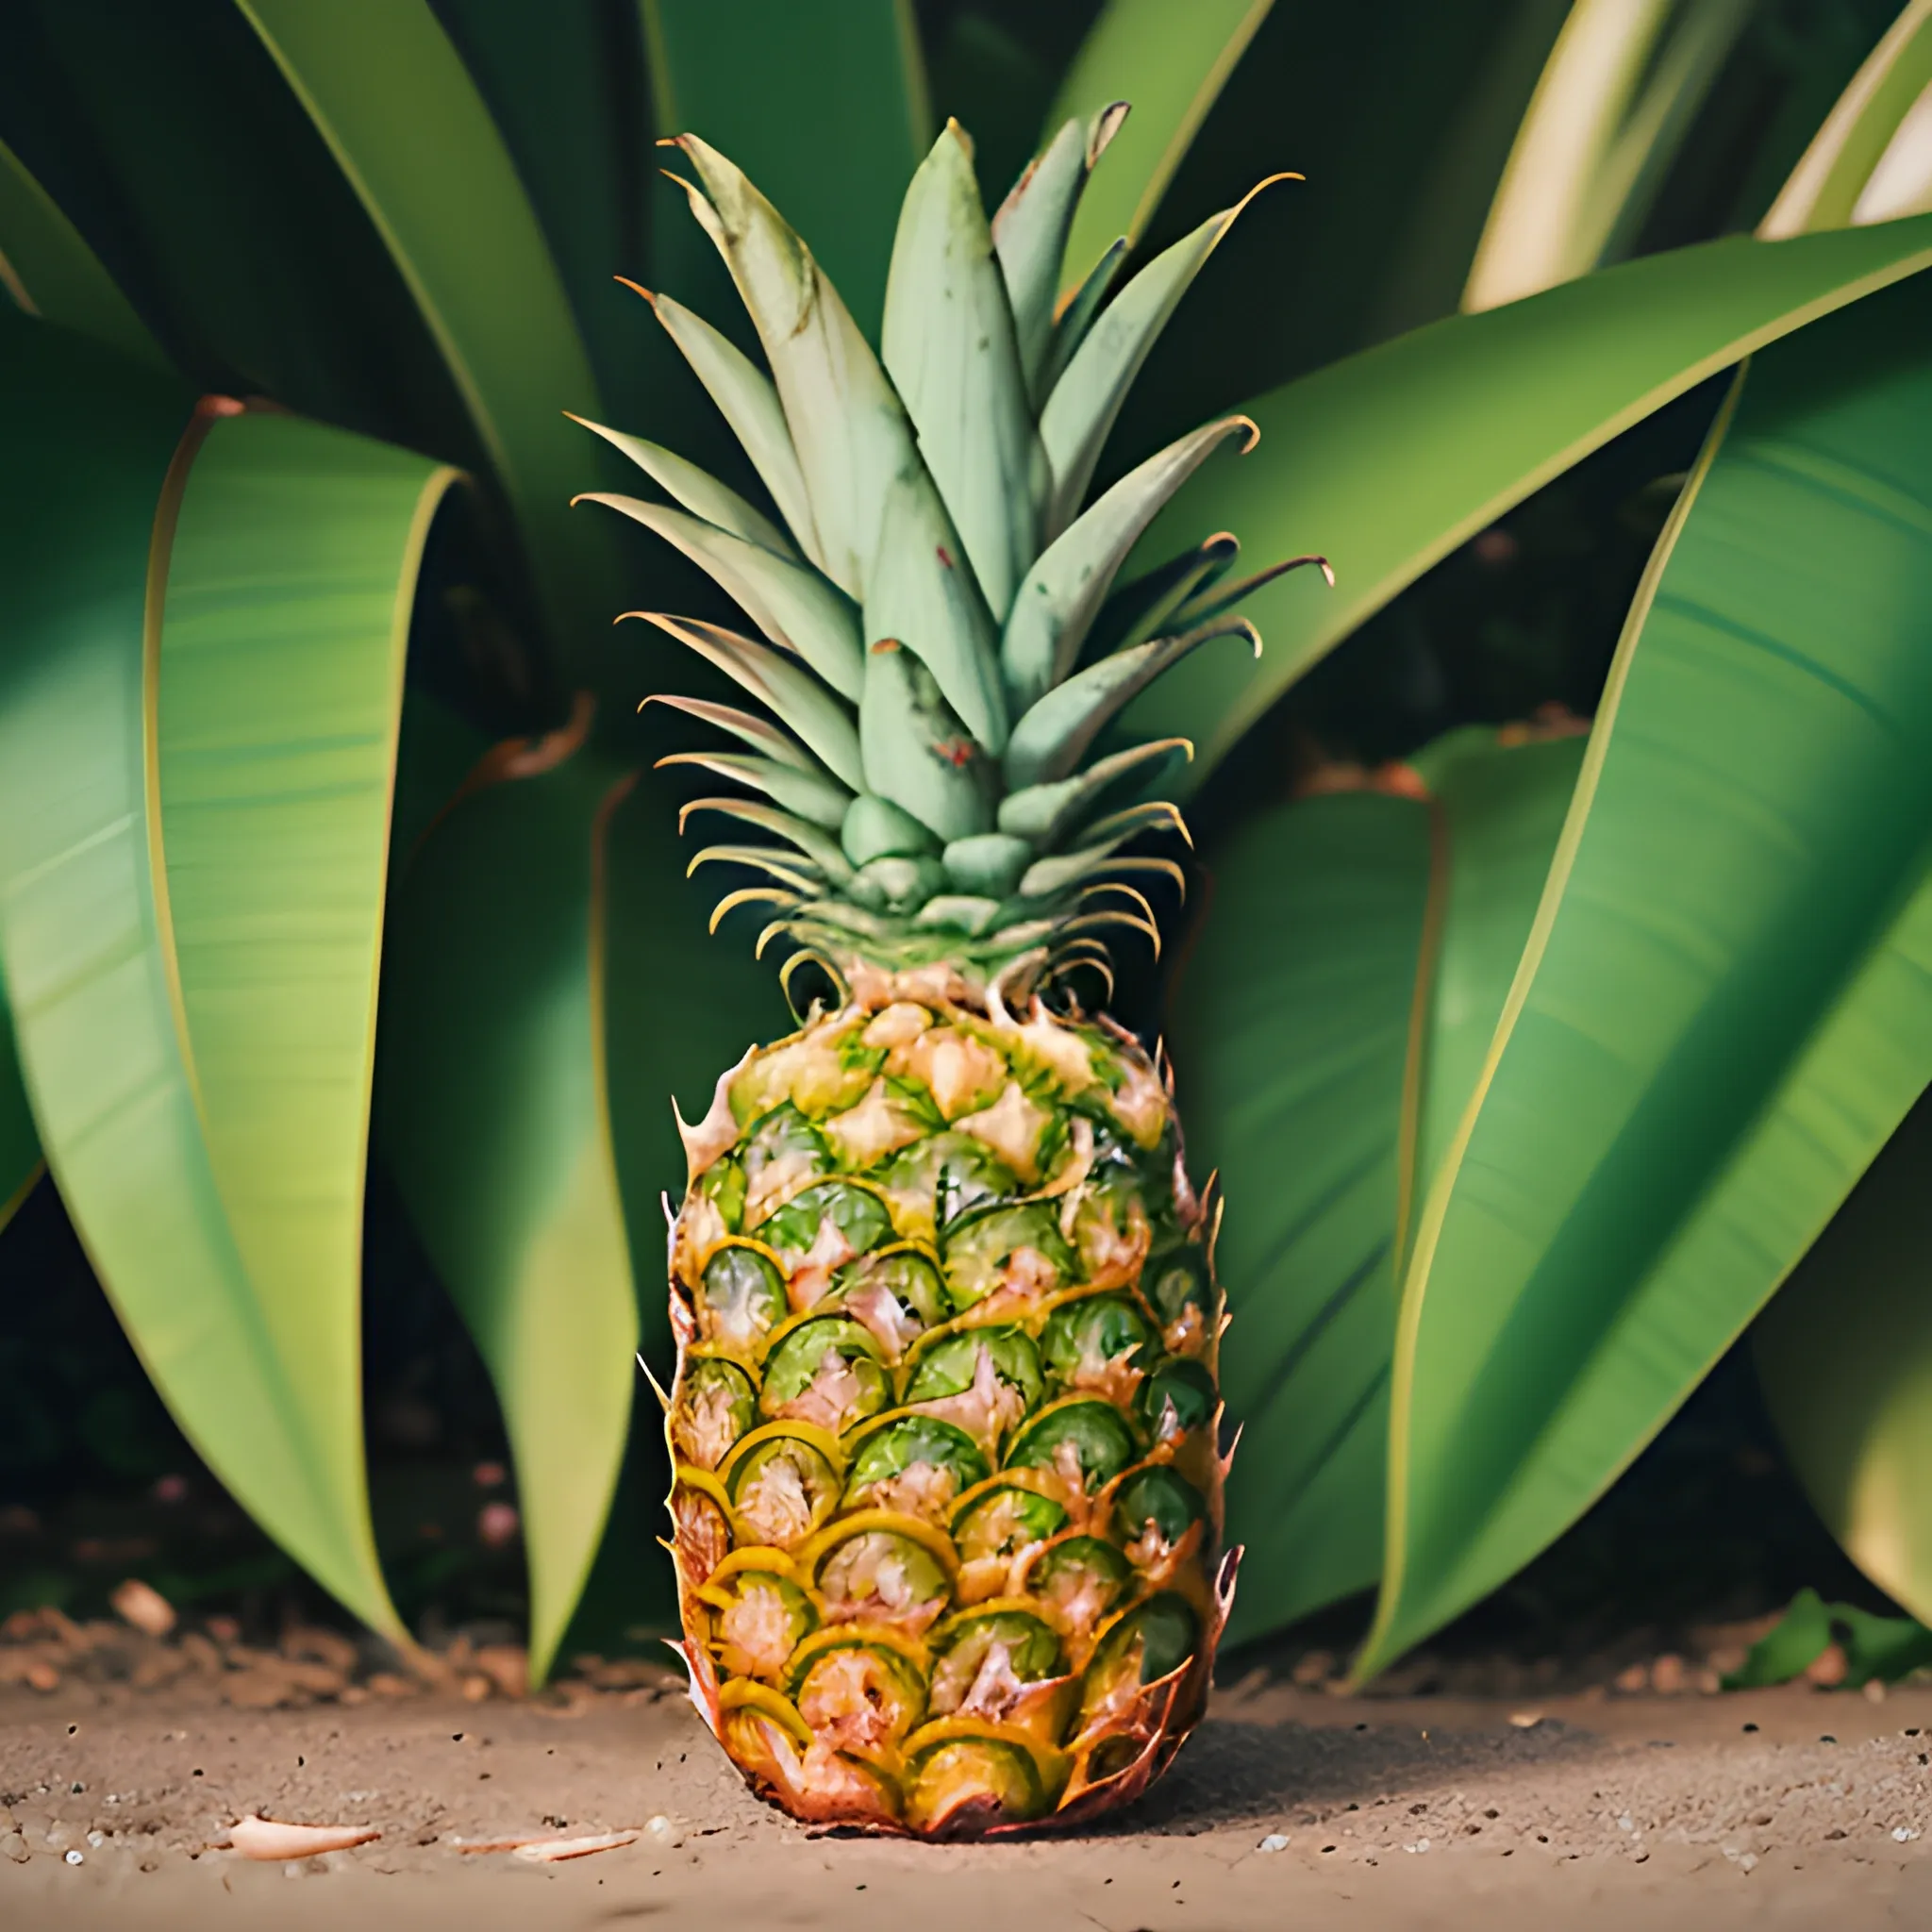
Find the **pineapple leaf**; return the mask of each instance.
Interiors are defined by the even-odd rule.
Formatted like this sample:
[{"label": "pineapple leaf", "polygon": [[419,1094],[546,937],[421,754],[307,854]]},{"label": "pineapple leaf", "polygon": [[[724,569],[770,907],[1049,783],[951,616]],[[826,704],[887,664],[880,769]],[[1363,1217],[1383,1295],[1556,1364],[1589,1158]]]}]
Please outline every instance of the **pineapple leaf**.
[{"label": "pineapple leaf", "polygon": [[1008,720],[1000,674],[996,627],[976,582],[958,554],[959,541],[931,479],[916,464],[888,490],[863,609],[863,629],[867,642],[901,639],[925,665],[947,701],[980,744],[995,755],[1005,747]]},{"label": "pineapple leaf", "polygon": [[1000,645],[1001,664],[1008,689],[1017,706],[1030,706],[1068,676],[1118,571],[1151,520],[1214,449],[1237,432],[1245,433],[1250,449],[1257,433],[1249,418],[1235,415],[1176,441],[1132,470],[1069,525],[1034,563],[1013,603]]},{"label": "pineapple leaf", "polygon": [[[957,529],[994,620],[1003,619],[1023,575],[1036,555],[1048,474],[1024,376],[1006,290],[985,217],[966,140],[957,122],[949,122],[908,190],[892,254],[882,332],[883,362],[916,432],[920,451]],[[882,532],[880,560],[890,554],[891,540]]]},{"label": "pineapple leaf", "polygon": [[691,515],[632,497],[598,491],[574,500],[603,504],[662,536],[715,579],[777,647],[794,652],[841,695],[857,699],[861,685],[862,655],[856,611],[821,575]]},{"label": "pineapple leaf", "polygon": [[695,136],[684,135],[675,142],[697,167],[706,193],[691,191],[691,207],[724,258],[765,349],[804,476],[825,572],[848,595],[861,595],[888,487],[917,459],[908,419],[869,344],[803,242],[739,169]]},{"label": "pineapple leaf", "polygon": [[979,748],[958,717],[946,705],[931,675],[914,655],[889,639],[873,643],[867,653],[865,691],[860,704],[859,731],[867,787],[911,815],[945,841],[989,829],[991,815]]},{"label": "pineapple leaf", "polygon": [[853,874],[838,842],[818,825],[774,806],[739,797],[718,796],[688,801],[677,814],[680,833],[691,816],[701,811],[729,817],[758,827],[787,841],[811,861],[812,866],[834,884],[844,884]]},{"label": "pineapple leaf", "polygon": [[1241,203],[1209,218],[1146,265],[1100,315],[1048,395],[1041,416],[1041,432],[1053,475],[1045,528],[1050,540],[1067,527],[1084,497],[1105,441],[1126,394],[1153,345],[1197,273],[1249,202],[1274,181],[1296,177],[1278,174],[1257,184]]},{"label": "pineapple leaf", "polygon": [[772,846],[730,843],[705,846],[692,857],[685,870],[688,878],[708,863],[729,863],[760,871],[803,893],[818,890],[825,883],[818,868],[808,859]]},{"label": "pineapple leaf", "polygon": [[656,761],[658,768],[691,765],[744,784],[763,792],[781,808],[811,823],[837,831],[841,825],[853,794],[828,777],[798,770],[795,765],[759,757],[691,752],[670,755]]},{"label": "pineapple leaf", "polygon": [[774,759],[793,769],[815,776],[822,773],[818,763],[787,732],[767,721],[730,707],[675,694],[654,694],[641,701],[640,710],[652,704],[661,704],[718,726]]},{"label": "pineapple leaf", "polygon": [[639,290],[724,418],[807,558],[823,568],[823,558],[801,468],[778,393],[770,377],[710,324],[672,298]]},{"label": "pineapple leaf", "polygon": [[1079,285],[1055,325],[1050,348],[1036,385],[1036,394],[1042,402],[1059,381],[1072,358],[1084,342],[1129,253],[1130,245],[1125,237],[1117,238]]},{"label": "pineapple leaf", "polygon": [[[645,610],[624,613],[649,622],[708,660],[772,708],[837,777],[858,790],[864,782],[858,735],[852,714],[831,692],[787,657],[770,647],[714,625]],[[654,701],[678,703],[673,698]]]},{"label": "pineapple leaf", "polygon": [[1128,642],[1138,642],[1168,626],[1177,611],[1208,591],[1224,576],[1241,552],[1239,541],[1230,532],[1222,531],[1111,591],[1090,628],[1082,652],[1090,660]]},{"label": "pineapple leaf", "polygon": [[1008,292],[1024,379],[1036,403],[1045,394],[1047,363],[1055,341],[1055,319],[1061,268],[1074,215],[1090,173],[1127,115],[1129,104],[1118,101],[1102,109],[1088,126],[1075,118],[1065,121],[1042,152],[1029,164],[992,219],[991,233]]},{"label": "pineapple leaf", "polygon": [[1082,671],[1050,691],[1027,710],[1016,724],[1004,759],[1008,787],[1016,791],[1066,777],[1079,763],[1095,736],[1115,713],[1157,676],[1204,643],[1224,636],[1244,636],[1258,657],[1261,639],[1246,619],[1220,619],[1176,637],[1158,639],[1117,653]]},{"label": "pineapple leaf", "polygon": [[639,466],[688,511],[724,531],[768,550],[784,558],[795,561],[798,554],[791,542],[772,522],[739,494],[696,465],[656,443],[566,411],[567,415],[606,441]]},{"label": "pineapple leaf", "polygon": [[999,829],[1030,839],[1039,848],[1051,849],[1079,824],[1084,815],[1123,777],[1148,762],[1165,762],[1177,750],[1191,758],[1192,747],[1185,739],[1173,738],[1143,742],[1099,760],[1076,776],[1011,791],[1000,804],[996,820]]}]

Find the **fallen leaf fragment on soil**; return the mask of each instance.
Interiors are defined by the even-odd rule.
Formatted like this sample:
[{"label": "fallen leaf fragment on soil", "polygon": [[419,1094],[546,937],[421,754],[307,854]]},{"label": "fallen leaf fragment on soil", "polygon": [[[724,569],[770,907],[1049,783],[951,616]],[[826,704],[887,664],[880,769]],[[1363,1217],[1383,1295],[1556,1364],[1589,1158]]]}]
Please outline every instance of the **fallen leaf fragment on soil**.
[{"label": "fallen leaf fragment on soil", "polygon": [[251,1814],[239,1820],[229,1830],[228,1848],[242,1857],[266,1861],[305,1857],[352,1848],[381,1837],[379,1829],[366,1826],[298,1824],[271,1820]]},{"label": "fallen leaf fragment on soil", "polygon": [[635,1829],[569,1837],[518,1837],[454,1843],[454,1848],[463,1854],[509,1854],[529,1861],[553,1863],[630,1844],[641,1836]]}]

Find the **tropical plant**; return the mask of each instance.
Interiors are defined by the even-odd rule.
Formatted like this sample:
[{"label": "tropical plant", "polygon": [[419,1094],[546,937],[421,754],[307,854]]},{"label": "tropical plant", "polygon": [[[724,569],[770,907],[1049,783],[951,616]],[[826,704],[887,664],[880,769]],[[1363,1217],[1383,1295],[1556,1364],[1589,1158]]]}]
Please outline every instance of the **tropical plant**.
[{"label": "tropical plant", "polygon": [[[1605,8],[1383,0],[1357,8],[1108,0],[1074,48],[1053,8],[698,0],[527,9],[487,0],[32,0],[0,17],[0,1202],[23,1196],[43,1158],[104,1286],[175,1418],[257,1519],[357,1616],[403,1641],[370,1524],[358,1404],[361,1208],[372,1141],[476,1341],[515,1452],[530,1578],[531,1671],[549,1669],[602,1538],[630,1431],[638,1343],[665,1365],[671,1339],[641,1260],[677,1166],[674,1093],[702,1116],[717,1070],[784,1024],[775,981],[748,957],[765,917],[742,897],[710,939],[666,788],[696,758],[734,793],[737,866],[778,869],[775,943],[930,964],[912,896],[984,902],[932,944],[992,980],[1019,940],[974,921],[1061,918],[1101,879],[1069,821],[999,822],[961,775],[1001,745],[1010,784],[1071,784],[1080,756],[1126,780],[1091,852],[1173,919],[1134,744],[1191,741],[1163,780],[1213,830],[1183,967],[1164,986],[1191,1154],[1230,1200],[1218,1262],[1240,1339],[1224,1394],[1249,1445],[1226,1496],[1248,1556],[1234,1635],[1259,1636],[1354,1590],[1380,1587],[1371,1672],[1511,1574],[1603,1491],[1809,1253],[1761,1334],[1768,1386],[1800,1473],[1870,1573],[1923,1617],[1932,1520],[1895,1474],[1924,1414],[1909,1234],[1859,1231],[1915,1171],[1908,1141],[1855,1190],[1931,1079],[1924,764],[1925,7],[1890,28],[1848,3],[1790,59],[1770,134],[1734,134],[1774,65],[1761,13],[1714,4],[1642,9],[1625,58],[1591,69]],[[1271,737],[1296,682],[1424,575],[1634,425],[1683,397],[1708,421],[1617,647],[1589,739],[1504,719],[1290,799]],[[1136,103],[1071,231],[1047,230],[1001,392],[941,430],[920,386],[948,380],[904,345],[945,342],[892,242],[908,182],[966,214],[964,150],[932,145],[935,103],[984,133],[976,186],[996,200],[1043,130]],[[779,292],[737,262],[759,327],[733,322],[719,265],[675,188],[647,165],[653,132],[729,153],[811,241],[855,329],[847,379],[872,385],[872,414],[824,425],[824,397],[764,338]],[[1124,591],[1097,615],[1048,571],[1051,623],[990,674],[989,617],[940,594],[968,580],[997,605],[1099,508],[1149,503],[1239,407],[1261,440],[1201,467],[1126,562]],[[1323,553],[1333,590],[1307,571],[1245,584],[1241,610],[1266,638],[1258,661],[1221,644],[1175,663],[1105,734],[1043,728],[1076,695],[1162,660],[1149,640],[1232,620],[1205,586],[1232,562]],[[1103,346],[1137,344],[1204,222],[1265,174],[1312,177],[1270,190],[1202,269],[1199,283],[1116,423],[1087,391]],[[854,502],[820,515],[850,442],[876,504],[922,532],[955,529],[951,579],[870,580]],[[669,637],[706,643],[722,675],[679,702],[749,743],[690,754],[662,690],[665,629],[608,617],[625,602],[687,610]],[[798,657],[720,641],[732,612],[701,570],[596,508],[643,464],[635,520],[680,542]],[[1602,87],[1556,212],[1524,195],[1553,116]],[[1014,1032],[1144,1081],[1141,1049],[1008,1007]],[[866,707],[945,703],[965,763],[941,770]],[[881,595],[904,604],[901,653],[848,652]],[[735,702],[730,676],[759,684],[805,751]],[[1016,449],[1073,450],[1043,502]],[[960,1776],[1028,1781],[1019,1744]],[[1044,1127],[1073,1139],[1092,1109],[1057,1096]],[[944,1139],[916,1094],[880,1103]]]}]

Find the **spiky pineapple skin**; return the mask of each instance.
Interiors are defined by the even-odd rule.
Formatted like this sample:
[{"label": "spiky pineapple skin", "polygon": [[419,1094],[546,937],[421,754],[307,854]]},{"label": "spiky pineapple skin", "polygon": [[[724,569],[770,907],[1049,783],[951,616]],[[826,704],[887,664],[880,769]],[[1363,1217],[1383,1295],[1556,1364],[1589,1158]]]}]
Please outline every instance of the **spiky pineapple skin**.
[{"label": "spiky pineapple skin", "polygon": [[1239,1552],[1224,1552],[1217,1349],[1224,1316],[1212,1267],[1212,1209],[1189,1184],[1170,1085],[1137,1041],[1107,1020],[1052,1012],[1035,997],[1017,1014],[945,969],[853,974],[849,999],[724,1074],[707,1120],[685,1132],[691,1181],[671,1235],[671,1312],[678,1360],[665,1424],[675,1472],[670,1506],[686,1659],[697,1708],[753,1788],[797,1818],[933,1837],[970,1837],[1074,1822],[1138,1795],[1164,1768],[1203,1709]]}]

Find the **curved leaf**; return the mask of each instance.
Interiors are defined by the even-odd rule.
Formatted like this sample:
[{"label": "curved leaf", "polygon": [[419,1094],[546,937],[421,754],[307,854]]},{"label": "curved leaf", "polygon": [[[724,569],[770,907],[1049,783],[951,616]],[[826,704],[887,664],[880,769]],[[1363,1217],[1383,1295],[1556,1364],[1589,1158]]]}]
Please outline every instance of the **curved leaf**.
[{"label": "curved leaf", "polygon": [[[52,1171],[109,1295],[181,1428],[235,1495],[325,1586],[377,1628],[402,1635],[376,1566],[363,1485],[358,1283],[363,1103],[402,648],[426,502],[447,480],[425,461],[291,419],[218,419],[176,388],[24,320],[6,328],[1,368],[15,483],[0,524],[0,571],[12,618],[0,679],[0,945],[22,1059]],[[274,798],[286,787],[275,848],[221,800]]]},{"label": "curved leaf", "polygon": [[1086,123],[1117,100],[1129,102],[1132,112],[1113,138],[1105,161],[1085,188],[1062,262],[1061,292],[1072,293],[1118,237],[1140,239],[1201,124],[1273,4],[1273,0],[1191,0],[1183,8],[1163,0],[1108,0],[1076,56],[1045,125],[1055,128],[1071,117]]},{"label": "curved leaf", "polygon": [[1470,729],[1441,741],[1417,762],[1430,780],[1430,799],[1366,791],[1317,797],[1277,809],[1247,824],[1213,864],[1213,895],[1171,1005],[1185,1117],[1196,1163],[1219,1169],[1228,1205],[1217,1259],[1237,1322],[1222,1368],[1229,1412],[1244,1428],[1229,1486],[1230,1533],[1247,1543],[1236,1627],[1256,1638],[1375,1580],[1382,1558],[1382,1496],[1398,1257],[1418,1198],[1442,1151],[1437,1125],[1465,1100],[1528,930],[1581,756],[1581,741],[1506,747],[1492,731]]},{"label": "curved leaf", "polygon": [[1126,714],[1125,728],[1145,735],[1187,735],[1200,750],[1189,782],[1197,786],[1250,724],[1317,659],[1436,561],[1532,491],[1645,415],[1766,342],[1932,263],[1932,216],[1771,244],[1739,238],[1641,259],[1478,315],[1451,317],[1287,386],[1248,406],[1263,435],[1243,463],[1212,468],[1155,524],[1145,541],[1149,558],[1181,550],[1205,529],[1231,528],[1255,558],[1321,551],[1336,570],[1333,594],[1307,575],[1278,578],[1246,605],[1268,644],[1254,668],[1223,654],[1198,657]]},{"label": "curved leaf", "polygon": [[597,414],[597,388],[568,297],[508,151],[474,83],[426,0],[341,0],[321,11],[302,0],[236,0],[327,145],[387,247],[453,376],[486,454],[511,504],[556,645],[567,654],[581,649],[579,635],[613,600],[610,554],[599,534],[567,513],[582,458],[560,410],[569,406]]},{"label": "curved leaf", "polygon": [[1751,16],[1749,0],[1575,0],[1555,43],[1503,172],[1464,291],[1462,308],[1476,311],[1526,296],[1582,274],[1624,251],[1643,219],[1698,109]]},{"label": "curved leaf", "polygon": [[6,143],[0,141],[0,287],[26,312],[74,329],[161,373],[170,369],[165,355],[80,234]]},{"label": "curved leaf", "polygon": [[1761,1317],[1752,1336],[1766,1401],[1793,1467],[1822,1519],[1866,1574],[1923,1622],[1932,1619],[1932,1506],[1924,1479],[1932,1446],[1932,1316],[1924,1290],[1932,1241],[1932,1107],[1922,1098]]},{"label": "curved leaf", "polygon": [[1932,811],[1932,672],[1919,644],[1932,599],[1932,453],[1920,431],[1932,399],[1922,346],[1931,290],[1915,284],[1875,298],[1760,357],[1734,391],[1634,603],[1538,918],[1470,1104],[1419,1224],[1396,1339],[1384,1599],[1358,1668],[1375,1670],[1517,1569],[1579,1515],[1659,1428],[1803,1254],[1932,1075],[1932,892],[1924,829]]},{"label": "curved leaf", "polygon": [[639,1325],[631,1257],[610,1136],[604,1054],[606,989],[603,843],[609,815],[631,780],[621,771],[582,751],[557,768],[474,792],[431,832],[399,886],[382,993],[384,1025],[378,1083],[379,1141],[431,1258],[469,1327],[498,1393],[515,1461],[530,1583],[530,1664],[533,1682],[545,1675],[597,1549],[626,1441]]},{"label": "curved leaf", "polygon": [[1925,92],[1932,84],[1932,0],[1910,0],[1857,72],[1798,162],[1757,230],[1763,239],[1777,240],[1841,225],[1868,224],[1924,210],[1932,185],[1924,153]]}]

